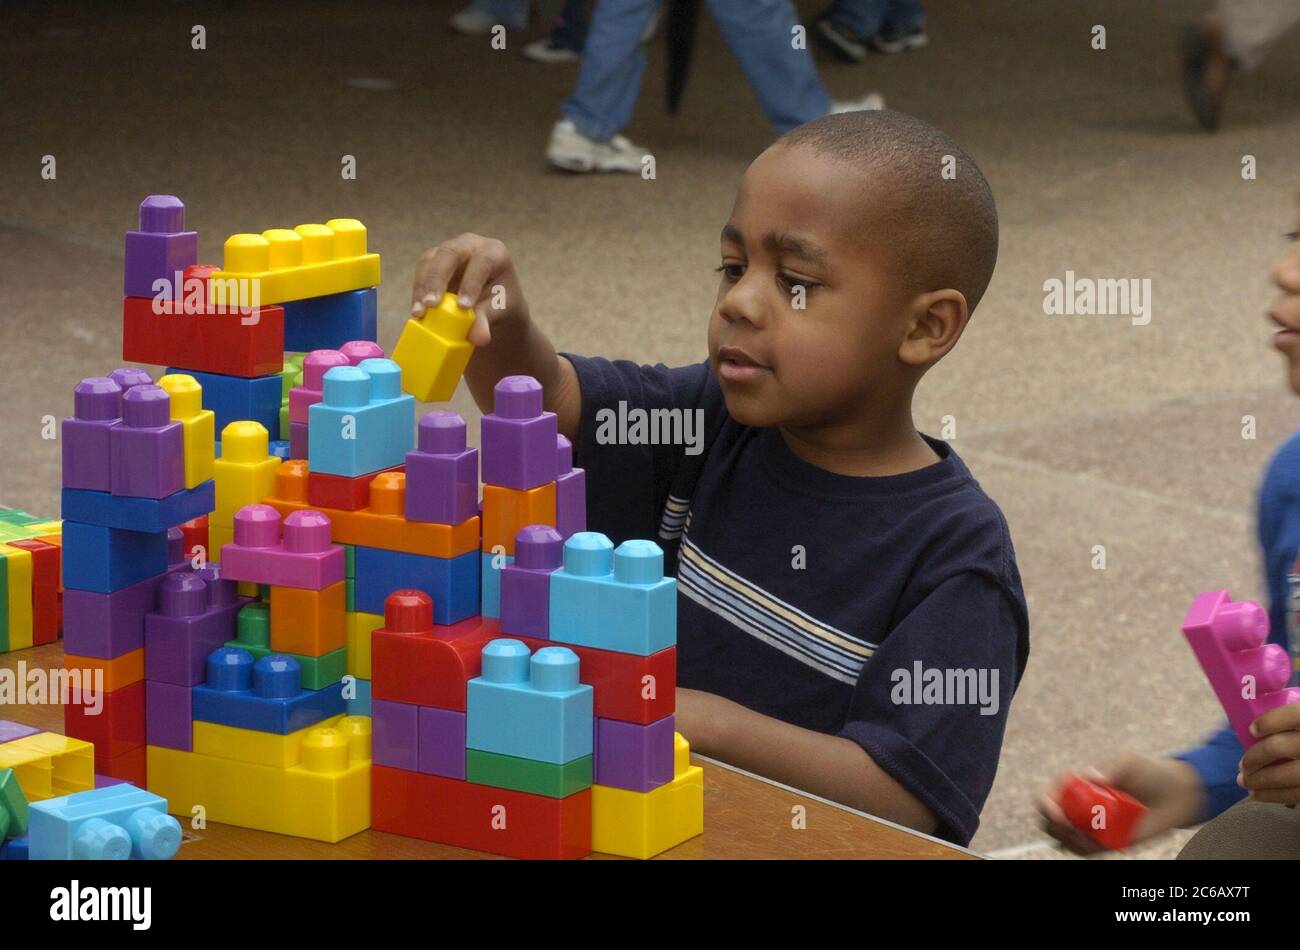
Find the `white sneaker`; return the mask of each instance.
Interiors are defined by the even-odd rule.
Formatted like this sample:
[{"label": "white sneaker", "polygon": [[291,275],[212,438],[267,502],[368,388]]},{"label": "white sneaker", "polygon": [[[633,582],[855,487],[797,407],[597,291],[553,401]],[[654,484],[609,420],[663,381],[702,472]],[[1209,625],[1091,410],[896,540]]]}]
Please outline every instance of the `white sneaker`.
[{"label": "white sneaker", "polygon": [[485,12],[471,7],[467,7],[452,16],[449,21],[449,25],[454,31],[466,35],[487,35],[497,24],[496,18]]},{"label": "white sneaker", "polygon": [[877,111],[885,108],[885,103],[882,94],[873,92],[856,99],[848,100],[836,100],[832,102],[830,114],[837,114],[858,111]]},{"label": "white sneaker", "polygon": [[597,142],[581,134],[570,119],[561,119],[553,128],[546,155],[549,162],[562,169],[575,172],[621,172],[636,173],[641,171],[646,150],[634,145],[623,136],[615,135],[607,142]]},{"label": "white sneaker", "polygon": [[523,55],[527,58],[537,62],[551,64],[571,62],[577,61],[581,58],[579,53],[571,48],[553,45],[549,37],[535,41],[526,45],[523,50]]}]

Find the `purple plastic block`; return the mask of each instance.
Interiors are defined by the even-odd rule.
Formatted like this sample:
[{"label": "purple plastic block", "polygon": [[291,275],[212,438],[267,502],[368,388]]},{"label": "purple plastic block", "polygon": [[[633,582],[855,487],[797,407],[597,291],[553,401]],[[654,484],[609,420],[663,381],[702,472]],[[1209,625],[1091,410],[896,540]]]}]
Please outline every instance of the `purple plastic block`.
[{"label": "purple plastic block", "polygon": [[372,761],[376,764],[413,771],[417,770],[418,752],[418,731],[417,706],[400,702],[372,699]]},{"label": "purple plastic block", "polygon": [[510,376],[499,381],[494,390],[494,412],[482,417],[481,432],[482,460],[482,481],[487,484],[518,489],[530,489],[554,481],[557,473],[557,416],[542,409],[542,388],[534,378],[525,376]]},{"label": "purple plastic block", "polygon": [[332,368],[351,365],[348,356],[341,351],[324,349],[312,351],[304,358],[302,372],[303,381],[301,386],[291,388],[289,396],[289,417],[291,423],[296,422],[306,425],[309,420],[309,407],[323,399],[323,382],[325,374]]},{"label": "purple plastic block", "polygon": [[153,576],[111,593],[101,593],[83,590],[65,589],[63,593],[63,616],[64,648],[68,654],[105,659],[112,659],[144,646],[144,618],[155,606],[160,576]]},{"label": "purple plastic block", "polygon": [[129,784],[127,780],[104,775],[96,773],[94,776],[94,788],[98,789],[123,784]]},{"label": "purple plastic block", "polygon": [[531,525],[523,528],[516,536],[516,553],[513,562],[502,568],[500,595],[500,628],[502,633],[549,639],[549,610],[551,574],[563,565],[563,540],[557,529],[544,525]]},{"label": "purple plastic block", "polygon": [[158,587],[158,609],[145,617],[145,679],[188,687],[204,682],[207,659],[212,652],[237,637],[236,614],[245,601],[237,597],[234,583],[221,579],[218,567],[212,566],[200,572],[178,571],[163,578]]},{"label": "purple plastic block", "polygon": [[198,262],[197,231],[184,231],[184,204],[175,196],[156,195],[147,197],[141,204],[139,211],[139,231],[127,231],[125,238],[124,295],[136,297],[154,297],[157,293],[153,283],[161,277],[172,283],[176,281],[176,273]]},{"label": "purple plastic block", "polygon": [[152,385],[142,385],[129,388],[122,397],[122,423],[110,430],[111,492],[116,495],[160,499],[184,489],[184,452],[182,423],[170,421],[170,398],[165,389]]},{"label": "purple plastic block", "polygon": [[122,388],[110,377],[91,377],[81,381],[74,389],[74,416],[64,419],[62,429],[62,483],[68,488],[109,491],[111,485],[110,448],[110,430],[120,424],[121,414]]},{"label": "purple plastic block", "polygon": [[307,460],[308,456],[308,424],[290,421],[290,458]]},{"label": "purple plastic block", "polygon": [[184,544],[184,532],[178,527],[168,528],[168,550],[167,561],[169,565],[169,571],[184,568],[188,561],[185,555]]},{"label": "purple plastic block", "polygon": [[417,449],[406,454],[406,478],[405,513],[407,520],[454,525],[458,524],[478,514],[478,449],[467,448],[465,421],[457,413],[436,411],[425,414],[419,421]]},{"label": "purple plastic block", "polygon": [[595,718],[594,765],[594,780],[597,784],[645,793],[674,779],[674,743],[675,715],[670,715],[646,725],[599,717]]},{"label": "purple plastic block", "polygon": [[339,350],[347,359],[350,365],[356,366],[366,359],[378,358],[382,359],[385,355],[383,350],[377,342],[366,340],[357,340],[344,343]]},{"label": "purple plastic block", "polygon": [[467,716],[465,712],[432,707],[417,707],[419,719],[419,740],[418,771],[435,775],[464,780],[466,776],[466,728]]},{"label": "purple plastic block", "polygon": [[9,720],[0,719],[0,744],[29,736],[40,732],[40,729]]},{"label": "purple plastic block", "polygon": [[193,727],[191,688],[164,682],[146,681],[145,687],[146,739],[148,745],[158,746],[192,752]]},{"label": "purple plastic block", "polygon": [[574,534],[587,530],[586,519],[586,493],[585,470],[580,468],[573,468],[556,479],[556,514],[557,528],[562,538],[566,540]]},{"label": "purple plastic block", "polygon": [[152,384],[153,380],[148,371],[138,367],[123,367],[115,370],[110,374],[110,378],[117,383],[124,393],[130,389],[139,386]]},{"label": "purple plastic block", "polygon": [[283,539],[281,539],[281,516],[272,506],[258,504],[242,507],[235,515],[232,541],[222,547],[222,566],[226,579],[319,591],[345,579],[346,561],[343,546],[331,544],[331,522],[327,515],[313,509],[296,510],[283,520]]}]

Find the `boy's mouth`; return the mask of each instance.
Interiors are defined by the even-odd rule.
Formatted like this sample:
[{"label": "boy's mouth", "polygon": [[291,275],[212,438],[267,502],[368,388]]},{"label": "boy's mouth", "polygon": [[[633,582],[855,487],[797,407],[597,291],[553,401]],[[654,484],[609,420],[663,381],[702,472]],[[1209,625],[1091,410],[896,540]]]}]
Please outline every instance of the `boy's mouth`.
[{"label": "boy's mouth", "polygon": [[723,381],[736,383],[749,382],[770,371],[770,367],[761,364],[746,352],[738,347],[724,346],[718,350],[718,373]]},{"label": "boy's mouth", "polygon": [[1280,329],[1272,336],[1271,341],[1276,348],[1287,350],[1300,343],[1300,329],[1295,328],[1284,322],[1273,313],[1269,313],[1269,317]]}]

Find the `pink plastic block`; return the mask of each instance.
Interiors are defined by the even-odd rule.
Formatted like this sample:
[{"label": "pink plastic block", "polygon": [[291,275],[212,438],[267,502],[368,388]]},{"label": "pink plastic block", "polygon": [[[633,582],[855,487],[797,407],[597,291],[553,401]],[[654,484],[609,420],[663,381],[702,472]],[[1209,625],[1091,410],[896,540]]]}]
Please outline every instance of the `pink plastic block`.
[{"label": "pink plastic block", "polygon": [[1254,601],[1232,602],[1226,589],[1198,593],[1186,615],[1182,629],[1244,748],[1250,748],[1255,742],[1249,731],[1251,723],[1266,711],[1300,700],[1300,688],[1285,688],[1293,670],[1287,650],[1276,644],[1267,643],[1269,624],[1267,611]]},{"label": "pink plastic block", "polygon": [[334,367],[351,365],[347,356],[342,351],[325,349],[312,351],[304,358],[302,371],[303,381],[302,386],[291,388],[289,396],[289,417],[291,422],[307,423],[309,406],[322,400],[323,391],[324,374]]},{"label": "pink plastic block", "polygon": [[221,554],[222,575],[225,579],[301,589],[320,590],[344,580],[346,565],[344,547],[331,543],[331,521],[323,512],[308,509],[292,512],[283,522],[283,538],[280,513],[269,505],[255,504],[243,507],[235,515],[232,542],[222,546]]}]

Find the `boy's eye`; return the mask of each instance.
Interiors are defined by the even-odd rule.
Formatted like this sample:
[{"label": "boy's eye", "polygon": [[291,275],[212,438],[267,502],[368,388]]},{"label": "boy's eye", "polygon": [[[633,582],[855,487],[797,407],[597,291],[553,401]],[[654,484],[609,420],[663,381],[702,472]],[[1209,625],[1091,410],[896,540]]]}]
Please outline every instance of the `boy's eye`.
[{"label": "boy's eye", "polygon": [[715,271],[722,273],[725,279],[731,282],[738,281],[744,274],[745,268],[743,264],[735,263],[724,263]]},{"label": "boy's eye", "polygon": [[802,288],[805,295],[810,293],[820,285],[805,279],[783,273],[778,276],[780,284],[787,293],[795,294],[796,288]]}]

